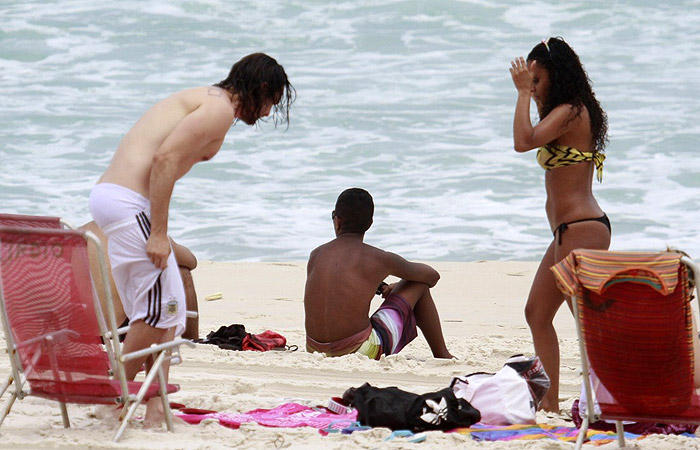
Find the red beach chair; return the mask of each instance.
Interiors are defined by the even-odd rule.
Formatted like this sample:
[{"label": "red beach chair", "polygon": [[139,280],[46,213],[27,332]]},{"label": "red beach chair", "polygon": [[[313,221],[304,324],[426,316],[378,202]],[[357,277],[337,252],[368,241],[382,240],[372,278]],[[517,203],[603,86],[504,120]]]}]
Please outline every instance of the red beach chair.
[{"label": "red beach chair", "polygon": [[[31,395],[59,402],[64,426],[70,427],[66,403],[122,405],[122,422],[114,437],[115,442],[119,440],[139,404],[156,396],[161,396],[168,431],[173,429],[167,394],[178,391],[178,386],[165,383],[162,367],[167,351],[183,344],[194,346],[190,341],[180,339],[128,354],[121,354],[111,297],[107,303],[107,315],[103,314],[93,286],[93,276],[108,280],[101,245],[91,233],[74,230],[16,228],[0,227],[0,313],[13,375],[0,395],[4,395],[10,386],[14,386],[0,416],[0,426],[16,400]],[[146,354],[153,355],[154,363],[143,382],[126,382],[123,363]],[[100,252],[101,273],[91,275],[87,249],[88,240],[92,240]]]},{"label": "red beach chair", "polygon": [[[0,213],[0,227],[40,228],[53,229],[74,229],[70,224],[59,217],[11,214]],[[174,353],[170,356],[171,364],[179,364],[182,360],[177,348]],[[186,318],[198,318],[198,312],[196,311],[186,311]],[[125,335],[129,329],[128,325],[118,329],[120,335]],[[104,295],[102,289],[98,289],[98,295]]]},{"label": "red beach chair", "polygon": [[[694,365],[693,334],[691,305],[693,286],[700,276],[697,265],[689,258],[678,252],[645,253],[639,252],[617,252],[579,249],[573,251],[552,269],[560,289],[571,297],[579,338],[583,378],[586,390],[587,409],[575,448],[580,450],[589,424],[600,419],[615,420],[619,446],[625,447],[622,421],[650,422],[700,425],[700,397],[694,388]],[[598,415],[594,409],[594,397],[601,408]],[[689,269],[692,279],[689,283]]]}]

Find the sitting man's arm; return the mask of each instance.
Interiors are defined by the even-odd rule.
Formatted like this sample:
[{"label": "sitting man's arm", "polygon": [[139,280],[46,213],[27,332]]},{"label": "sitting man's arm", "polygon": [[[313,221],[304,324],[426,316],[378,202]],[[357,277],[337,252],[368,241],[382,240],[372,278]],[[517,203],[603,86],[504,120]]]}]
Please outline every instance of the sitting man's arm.
[{"label": "sitting man's arm", "polygon": [[440,278],[439,273],[429,265],[422,263],[408,261],[395,253],[385,252],[387,267],[389,274],[408,281],[423,282],[431,288],[435,286]]}]

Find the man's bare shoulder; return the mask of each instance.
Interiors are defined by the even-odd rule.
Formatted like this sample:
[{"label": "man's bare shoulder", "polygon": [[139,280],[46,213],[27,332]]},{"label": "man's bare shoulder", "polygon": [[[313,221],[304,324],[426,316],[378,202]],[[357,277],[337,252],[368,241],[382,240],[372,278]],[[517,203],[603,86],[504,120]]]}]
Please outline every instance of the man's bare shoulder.
[{"label": "man's bare shoulder", "polygon": [[204,105],[212,108],[219,109],[224,112],[233,115],[234,111],[230,94],[226,91],[220,88],[213,86],[200,86],[179,91],[172,94],[163,100],[163,102],[179,102],[186,105],[188,110],[194,110]]},{"label": "man's bare shoulder", "polygon": [[205,86],[201,88],[205,95],[205,101],[217,102],[216,104],[222,105],[227,107],[233,109],[231,101],[232,96],[229,92],[221,88],[214,86]]},{"label": "man's bare shoulder", "polygon": [[316,258],[319,252],[322,252],[322,249],[323,245],[312,250],[309,255],[309,259],[308,260],[309,264],[313,263],[313,262]]},{"label": "man's bare shoulder", "polygon": [[372,257],[381,259],[390,258],[393,254],[380,248],[364,243],[363,242],[362,250],[367,254]]},{"label": "man's bare shoulder", "polygon": [[217,139],[222,140],[233,122],[235,117],[235,112],[231,103],[230,98],[225,90],[212,86],[202,86],[185,90],[173,94],[175,101],[183,105],[186,112],[190,116],[189,124]]},{"label": "man's bare shoulder", "polygon": [[335,253],[335,249],[338,247],[335,244],[335,240],[324,243],[311,251],[309,258],[310,261],[321,258],[330,253]]}]

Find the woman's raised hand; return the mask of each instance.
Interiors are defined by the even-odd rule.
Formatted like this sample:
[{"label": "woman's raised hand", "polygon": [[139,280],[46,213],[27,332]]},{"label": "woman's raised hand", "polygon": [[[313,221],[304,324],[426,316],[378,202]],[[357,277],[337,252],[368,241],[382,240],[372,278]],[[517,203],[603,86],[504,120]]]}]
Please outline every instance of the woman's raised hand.
[{"label": "woman's raised hand", "polygon": [[510,71],[513,82],[516,88],[520,92],[525,92],[529,94],[532,88],[532,74],[528,65],[523,57],[519,57],[511,61]]}]

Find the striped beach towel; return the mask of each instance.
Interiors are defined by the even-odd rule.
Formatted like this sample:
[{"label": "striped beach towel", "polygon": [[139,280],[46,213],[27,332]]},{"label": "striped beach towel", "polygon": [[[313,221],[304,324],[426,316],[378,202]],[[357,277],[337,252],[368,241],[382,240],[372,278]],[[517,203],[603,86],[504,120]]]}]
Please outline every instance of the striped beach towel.
[{"label": "striped beach towel", "polygon": [[[527,425],[527,424],[503,426],[496,426],[478,423],[468,428],[460,428],[453,431],[460,434],[469,435],[473,440],[480,441],[502,441],[525,440],[540,440],[545,439],[575,443],[578,436],[579,431],[576,427],[556,426],[544,424]],[[588,429],[586,437],[586,441],[597,446],[617,441],[617,436],[615,432],[592,430]],[[625,439],[638,439],[645,436],[636,434],[625,432]],[[692,437],[689,433],[687,436]]]},{"label": "striped beach towel", "polygon": [[677,252],[618,252],[579,249],[572,251],[566,258],[550,268],[561,291],[570,296],[581,296],[585,288],[600,295],[611,284],[621,281],[634,281],[648,284],[663,295],[667,295],[675,290],[678,280],[678,273],[680,261],[683,255]]}]

